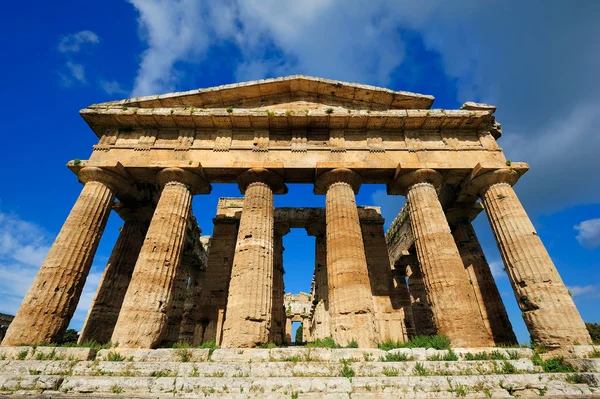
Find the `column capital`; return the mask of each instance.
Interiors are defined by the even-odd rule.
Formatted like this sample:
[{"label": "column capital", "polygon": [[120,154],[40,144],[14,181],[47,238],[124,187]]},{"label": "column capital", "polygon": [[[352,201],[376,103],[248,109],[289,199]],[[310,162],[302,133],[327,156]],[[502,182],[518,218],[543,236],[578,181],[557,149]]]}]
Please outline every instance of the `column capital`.
[{"label": "column capital", "polygon": [[335,183],[346,183],[351,186],[355,194],[358,194],[362,181],[362,177],[355,171],[345,168],[337,168],[332,170],[325,172],[318,176],[315,183],[314,192],[316,194],[326,194],[330,186]]},{"label": "column capital", "polygon": [[406,195],[412,186],[421,183],[427,183],[432,185],[435,189],[439,188],[442,182],[442,177],[441,173],[434,169],[422,168],[423,169],[418,169],[406,171],[399,169],[396,175],[396,178],[391,186],[402,195]]},{"label": "column capital", "polygon": [[286,194],[288,190],[282,177],[276,173],[267,169],[261,168],[251,168],[240,175],[237,179],[238,186],[242,194],[245,194],[246,189],[250,184],[258,182],[266,184],[270,187],[274,194]]},{"label": "column capital", "polygon": [[94,181],[100,182],[108,187],[118,196],[125,196],[135,198],[140,198],[140,194],[136,189],[133,184],[124,177],[119,174],[100,167],[87,166],[77,171],[77,176],[79,181],[84,184]]},{"label": "column capital", "polygon": [[187,185],[192,195],[199,194],[207,194],[211,192],[211,186],[203,177],[189,170],[176,167],[167,167],[158,172],[157,177],[158,182],[162,187],[171,182],[178,182]]},{"label": "column capital", "polygon": [[446,215],[449,225],[453,226],[459,223],[464,222],[472,222],[477,216],[484,208],[482,204],[478,203],[474,203],[466,204],[455,204],[446,210]]},{"label": "column capital", "polygon": [[510,165],[500,167],[478,163],[468,177],[465,185],[466,191],[470,194],[480,196],[490,187],[496,184],[505,183],[513,186],[524,173],[530,168],[528,164],[520,162],[514,162]]},{"label": "column capital", "polygon": [[155,207],[147,203],[124,204],[123,202],[116,202],[113,206],[113,210],[120,216],[123,221],[131,221],[150,222],[154,213]]}]

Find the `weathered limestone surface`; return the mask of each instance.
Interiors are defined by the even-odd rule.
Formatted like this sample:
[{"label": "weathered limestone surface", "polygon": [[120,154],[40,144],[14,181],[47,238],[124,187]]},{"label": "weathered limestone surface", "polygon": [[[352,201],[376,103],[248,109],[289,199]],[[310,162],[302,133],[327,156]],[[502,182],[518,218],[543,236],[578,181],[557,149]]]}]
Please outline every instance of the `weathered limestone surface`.
[{"label": "weathered limestone surface", "polygon": [[112,336],[112,342],[117,343],[122,347],[156,348],[166,333],[168,313],[171,308],[173,299],[173,289],[180,276],[180,264],[185,241],[185,233],[191,210],[192,192],[207,192],[206,183],[197,174],[177,168],[167,168],[158,173],[163,189],[144,242]]},{"label": "weathered limestone surface", "polygon": [[171,347],[174,343],[178,342],[183,318],[185,301],[186,299],[188,279],[189,279],[191,274],[192,264],[184,262],[182,258],[176,280],[172,289],[172,294],[171,303],[167,312],[167,325],[160,344],[161,347]]},{"label": "weathered limestone surface", "polygon": [[23,343],[34,344],[55,342],[61,338],[74,313],[110,212],[116,190],[129,184],[117,174],[99,168],[89,167],[81,170],[78,175],[84,186],[81,193],[59,233],[21,305],[2,342],[3,345],[17,345]]},{"label": "weathered limestone surface", "polygon": [[437,333],[433,318],[433,313],[428,302],[422,273],[418,263],[412,263],[409,267],[405,269],[407,276],[411,306],[415,328],[415,335],[423,335],[427,336],[434,335]]},{"label": "weathered limestone surface", "polygon": [[222,346],[226,348],[231,347],[253,347],[268,342],[272,321],[273,269],[273,236],[274,222],[273,193],[285,191],[282,179],[277,175],[264,169],[251,169],[240,176],[238,180],[241,190],[245,195],[234,259],[231,275],[225,319],[223,329]]},{"label": "weathered limestone surface", "polygon": [[591,339],[575,305],[543,244],[512,187],[518,177],[515,171],[509,168],[481,174],[471,182],[472,189],[480,195],[484,203],[487,214],[518,303],[529,331],[535,342],[548,347],[568,345],[577,342],[581,344],[591,343]]},{"label": "weathered limestone surface", "polygon": [[119,213],[125,222],[121,229],[120,233],[102,276],[95,296],[79,337],[79,342],[95,341],[103,344],[110,341],[129,283],[153,213],[153,209],[143,208],[135,210],[121,209]]},{"label": "weathered limestone surface", "polygon": [[284,305],[284,297],[285,289],[284,285],[283,242],[283,236],[289,232],[289,226],[285,224],[277,223],[274,229],[274,255],[273,278],[273,303],[272,310],[273,314],[272,327],[270,333],[270,337],[269,341],[279,345],[283,343],[284,337],[285,321],[286,317]]},{"label": "weathered limestone surface", "polygon": [[[202,284],[205,278],[206,254],[204,253],[200,263],[190,260],[189,279],[189,284],[186,291],[183,314],[179,334],[178,341],[182,343],[193,344],[196,327],[198,323],[198,307],[202,292]],[[182,262],[187,263],[184,255]]]},{"label": "weathered limestone surface", "polygon": [[485,257],[467,213],[469,210],[456,209],[447,213],[449,221],[452,227],[452,232],[464,265],[485,325],[490,333],[495,344],[508,346],[517,344],[517,340],[501,297],[495,282],[489,265]]},{"label": "weathered limestone surface", "polygon": [[362,347],[376,347],[378,335],[364,247],[355,197],[360,185],[360,175],[348,169],[337,169],[325,173],[318,178],[316,188],[326,195],[327,273],[331,330],[334,341],[342,345],[346,345],[354,340]]},{"label": "weathered limestone surface", "polygon": [[218,316],[224,314],[227,302],[231,272],[235,251],[238,232],[238,224],[236,220],[225,217],[226,210],[230,205],[236,209],[242,206],[243,200],[223,198],[219,202],[217,216],[214,220],[213,234],[209,251],[205,276],[202,286],[202,292],[199,299],[198,314],[199,323],[194,336],[194,345],[199,345],[204,342],[213,341],[220,345],[222,327],[222,317]]},{"label": "weathered limestone surface", "polygon": [[491,345],[491,338],[485,327],[474,296],[464,271],[464,267],[437,195],[436,188],[440,184],[441,178],[440,173],[433,170],[423,169],[401,174],[395,183],[406,190],[411,223],[415,239],[415,245],[426,289],[428,301],[432,310],[436,328],[439,333],[448,337],[454,346],[482,347]]},{"label": "weathered limestone surface", "polygon": [[315,235],[315,269],[313,281],[313,304],[311,318],[312,320],[310,341],[314,341],[318,339],[323,339],[331,336],[331,332],[329,312],[328,286],[327,271],[327,255],[326,246],[325,227],[324,225],[317,231],[313,231],[307,229],[309,235]]},{"label": "weathered limestone surface", "polygon": [[403,304],[394,286],[394,282],[383,226],[384,221],[381,217],[376,220],[362,221],[361,227],[369,275],[370,284],[379,336],[379,342],[390,340],[396,342],[408,342],[409,335],[408,331],[412,326],[412,313],[410,309],[410,302]]}]

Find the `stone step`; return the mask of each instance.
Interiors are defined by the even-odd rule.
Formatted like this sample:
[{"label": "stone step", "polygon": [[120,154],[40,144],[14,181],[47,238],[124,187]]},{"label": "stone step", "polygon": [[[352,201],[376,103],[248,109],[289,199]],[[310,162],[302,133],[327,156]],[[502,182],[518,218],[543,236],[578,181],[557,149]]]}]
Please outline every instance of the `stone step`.
[{"label": "stone step", "polygon": [[458,361],[354,362],[258,362],[254,363],[232,362],[142,362],[114,361],[49,361],[27,360],[0,361],[0,374],[9,375],[28,375],[123,376],[136,376],[155,377],[159,376],[204,377],[283,377],[287,376],[304,377],[336,377],[351,374],[355,376],[403,376],[426,375],[478,375],[501,374],[522,374],[542,371],[539,367],[535,367],[529,358],[516,360],[492,361]]},{"label": "stone step", "polygon": [[[161,377],[157,378],[145,377],[46,376],[26,375],[21,377],[0,375],[0,393],[34,394],[45,389],[44,395],[54,392],[82,394],[117,394],[129,396],[176,397],[196,397],[202,395],[214,395],[229,396],[236,395],[286,397],[308,394],[319,394],[326,398],[335,397],[373,397],[392,397],[419,398],[430,397],[441,398],[466,396],[473,397],[498,397],[560,395],[575,395],[579,397],[592,397],[594,391],[586,383],[566,383],[567,374],[523,374],[513,375],[393,377],[328,377],[307,378],[297,377],[246,378],[210,377]],[[582,375],[589,383],[597,385],[600,375],[591,373]]]},{"label": "stone step", "polygon": [[[389,355],[403,355],[410,359],[422,361],[437,357],[443,358],[448,355],[449,350],[442,350],[419,348],[406,348],[394,349],[387,351],[379,349],[361,348],[305,348],[299,347],[264,349],[256,348],[226,349],[172,349],[168,348],[156,349],[143,349],[117,348],[97,350],[91,348],[69,347],[48,347],[40,346],[34,347],[19,346],[15,347],[0,347],[0,360],[39,360],[46,359],[79,360],[92,360],[96,358],[103,360],[108,360],[110,356],[117,355],[125,360],[140,361],[205,361],[209,359],[216,361],[258,362],[296,360],[325,361],[337,361],[347,359],[351,359],[359,361],[373,361]],[[534,352],[528,348],[457,348],[452,351],[461,359],[465,359],[468,353],[473,355],[482,353],[498,355],[507,359],[530,358]]]}]

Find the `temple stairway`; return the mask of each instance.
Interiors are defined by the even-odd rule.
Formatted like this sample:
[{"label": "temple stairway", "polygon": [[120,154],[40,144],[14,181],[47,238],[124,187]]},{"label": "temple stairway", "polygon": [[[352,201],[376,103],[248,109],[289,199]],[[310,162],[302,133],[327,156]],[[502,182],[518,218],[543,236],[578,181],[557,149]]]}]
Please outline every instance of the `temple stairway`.
[{"label": "temple stairway", "polygon": [[[166,349],[148,350],[119,348],[98,350],[87,348],[24,347],[0,347],[0,397],[21,398],[140,397],[165,398],[169,397],[286,398],[422,398],[485,397],[503,398],[522,397],[600,398],[600,358],[588,358],[594,349],[590,346],[574,346],[564,352],[565,359],[562,363],[551,360],[551,354],[541,354],[546,361],[540,365],[540,360],[530,348],[507,349],[497,348],[455,349],[451,351],[419,348],[385,350],[371,349],[281,348],[269,349]],[[596,347],[593,355],[598,355],[600,347]]]}]

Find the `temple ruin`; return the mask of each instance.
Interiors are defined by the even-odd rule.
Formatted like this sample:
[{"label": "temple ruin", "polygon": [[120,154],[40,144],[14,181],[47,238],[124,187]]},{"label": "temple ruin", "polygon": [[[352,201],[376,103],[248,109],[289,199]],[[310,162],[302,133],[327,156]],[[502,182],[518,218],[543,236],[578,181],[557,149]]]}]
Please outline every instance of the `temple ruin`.
[{"label": "temple ruin", "polygon": [[[118,343],[120,348],[155,348],[183,342],[195,345],[212,341],[225,348],[255,347],[271,342],[280,344],[290,340],[288,324],[297,316],[304,323],[305,341],[330,337],[343,346],[355,340],[360,347],[373,347],[386,340],[405,341],[414,335],[444,334],[455,347],[484,347],[516,343],[515,335],[471,222],[485,210],[529,333],[535,342],[551,348],[592,342],[576,307],[512,187],[528,169],[528,164],[507,160],[497,142],[502,133],[491,105],[467,102],[457,110],[432,109],[433,96],[303,76],[293,76],[91,105],[79,112],[99,139],[88,160],[73,160],[67,164],[84,186],[2,341],[2,346],[58,342],[73,316],[110,212],[115,210],[124,222],[79,339]],[[315,240],[315,268],[310,299],[302,312],[286,309],[282,238],[292,228],[304,228]],[[220,198],[211,239],[203,237],[191,210],[192,196],[210,194],[212,184],[237,183],[243,198]],[[357,206],[355,198],[362,184],[386,184],[388,195],[406,196],[406,204],[386,234],[379,208]],[[326,208],[274,208],[273,196],[287,194],[287,184],[312,184],[316,195],[326,195]],[[212,209],[195,209],[214,214]]]}]

